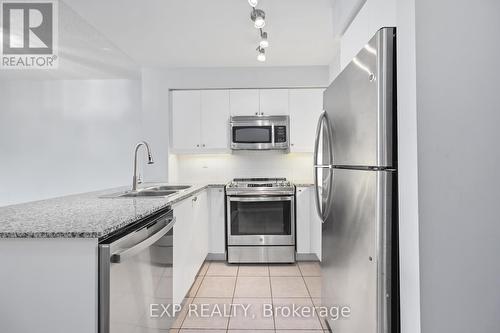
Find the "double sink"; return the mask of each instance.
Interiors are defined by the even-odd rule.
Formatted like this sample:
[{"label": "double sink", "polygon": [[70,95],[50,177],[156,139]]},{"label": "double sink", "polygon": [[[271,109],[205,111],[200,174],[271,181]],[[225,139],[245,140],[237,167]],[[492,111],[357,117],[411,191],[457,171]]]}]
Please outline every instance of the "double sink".
[{"label": "double sink", "polygon": [[192,186],[189,185],[165,185],[159,186],[149,187],[135,191],[131,191],[121,192],[109,195],[103,196],[103,198],[125,198],[148,197],[164,197],[172,195],[177,193],[180,191],[188,189]]}]

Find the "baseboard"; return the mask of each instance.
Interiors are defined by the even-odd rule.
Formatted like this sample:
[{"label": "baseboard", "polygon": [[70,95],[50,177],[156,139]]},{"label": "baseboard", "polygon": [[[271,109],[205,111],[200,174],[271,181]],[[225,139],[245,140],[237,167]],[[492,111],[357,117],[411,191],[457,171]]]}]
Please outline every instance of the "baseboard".
[{"label": "baseboard", "polygon": [[[296,253],[296,260],[299,261],[319,261],[319,260],[316,254],[312,253]],[[226,253],[209,253],[206,258],[206,260],[211,261],[226,261]]]},{"label": "baseboard", "polygon": [[209,253],[206,258],[206,260],[211,261],[226,261],[226,253]]},{"label": "baseboard", "polygon": [[319,261],[319,260],[316,254],[312,253],[296,253],[296,260],[299,261]]}]

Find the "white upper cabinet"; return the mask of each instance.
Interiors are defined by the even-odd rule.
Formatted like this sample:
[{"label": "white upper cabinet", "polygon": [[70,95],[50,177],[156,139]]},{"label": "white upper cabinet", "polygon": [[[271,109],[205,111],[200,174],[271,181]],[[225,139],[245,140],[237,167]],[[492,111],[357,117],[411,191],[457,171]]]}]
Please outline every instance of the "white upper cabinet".
[{"label": "white upper cabinet", "polygon": [[255,115],[259,113],[259,89],[231,89],[230,92],[230,112],[231,116],[246,116]]},{"label": "white upper cabinet", "polygon": [[291,152],[313,152],[316,128],[318,119],[320,114],[323,110],[323,96],[324,88],[318,89],[291,89],[289,90],[290,132]]},{"label": "white upper cabinet", "polygon": [[229,149],[229,136],[228,132],[229,114],[229,90],[182,90],[182,91],[172,91],[172,148],[175,153],[183,152],[192,153],[217,150],[220,151]]},{"label": "white upper cabinet", "polygon": [[260,92],[260,109],[259,107],[260,114],[267,115],[289,115],[289,89],[262,89],[258,92]]},{"label": "white upper cabinet", "polygon": [[204,153],[229,151],[230,134],[229,129],[229,116],[250,116],[259,114],[268,115],[290,115],[290,152],[313,152],[317,120],[323,108],[323,94],[324,88],[306,88],[304,89],[226,89],[204,90],[182,90],[172,92],[172,122],[171,126],[172,138],[172,151],[176,153]]},{"label": "white upper cabinet", "polygon": [[203,90],[201,93],[201,147],[207,149],[228,149],[229,145],[229,131],[228,127],[229,121],[229,110],[230,106],[229,101],[229,90]]},{"label": "white upper cabinet", "polygon": [[185,90],[181,91],[172,91],[172,147],[179,150],[192,150],[200,147],[201,138],[200,125],[201,91],[197,90]]}]

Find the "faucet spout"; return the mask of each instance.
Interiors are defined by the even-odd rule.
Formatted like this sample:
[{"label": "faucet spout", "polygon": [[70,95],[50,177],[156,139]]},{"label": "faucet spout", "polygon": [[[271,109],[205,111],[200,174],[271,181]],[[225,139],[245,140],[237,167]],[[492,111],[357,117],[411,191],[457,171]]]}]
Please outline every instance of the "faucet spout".
[{"label": "faucet spout", "polygon": [[133,174],[132,191],[137,191],[137,178],[138,180],[137,173],[137,161],[138,151],[141,146],[143,146],[146,148],[148,160],[148,164],[153,164],[154,162],[149,144],[145,141],[140,141],[142,142],[137,143],[134,153],[134,159]]}]

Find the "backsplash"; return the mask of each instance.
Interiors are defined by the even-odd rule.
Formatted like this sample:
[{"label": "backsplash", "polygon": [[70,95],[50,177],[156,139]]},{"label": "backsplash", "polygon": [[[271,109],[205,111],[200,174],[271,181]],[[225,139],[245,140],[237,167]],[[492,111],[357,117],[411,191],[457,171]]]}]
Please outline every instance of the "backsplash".
[{"label": "backsplash", "polygon": [[209,154],[187,155],[177,155],[171,154],[169,158],[169,182],[185,183],[208,182],[220,182],[224,183],[236,177],[285,177],[293,181],[312,181],[313,177],[313,156],[309,153],[293,153],[285,154],[280,152],[268,151],[241,151],[230,154]]}]

